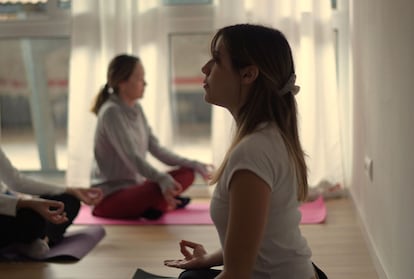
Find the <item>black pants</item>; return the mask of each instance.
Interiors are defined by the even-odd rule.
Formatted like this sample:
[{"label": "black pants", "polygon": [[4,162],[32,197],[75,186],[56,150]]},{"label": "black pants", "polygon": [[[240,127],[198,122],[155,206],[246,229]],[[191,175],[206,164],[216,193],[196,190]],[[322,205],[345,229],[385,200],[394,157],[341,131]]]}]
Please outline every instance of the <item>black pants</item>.
[{"label": "black pants", "polygon": [[221,270],[211,269],[197,269],[195,270],[186,270],[181,273],[179,277],[179,279],[213,279],[220,274]]},{"label": "black pants", "polygon": [[46,235],[49,239],[49,245],[52,246],[62,240],[64,234],[66,230],[72,223],[79,211],[80,207],[80,201],[71,195],[65,194],[53,196],[42,196],[42,198],[60,201],[64,203],[68,221],[62,224],[54,224],[46,221],[43,217],[33,210],[24,208],[18,210],[16,216],[12,216],[0,215],[0,249],[14,243],[29,243],[38,238],[44,238]]},{"label": "black pants", "polygon": [[[186,270],[181,273],[179,277],[179,279],[213,279],[220,274],[221,270],[209,269],[199,269],[197,270]],[[313,263],[312,264],[319,278],[320,279],[328,279],[328,278],[324,272],[317,266]]]}]

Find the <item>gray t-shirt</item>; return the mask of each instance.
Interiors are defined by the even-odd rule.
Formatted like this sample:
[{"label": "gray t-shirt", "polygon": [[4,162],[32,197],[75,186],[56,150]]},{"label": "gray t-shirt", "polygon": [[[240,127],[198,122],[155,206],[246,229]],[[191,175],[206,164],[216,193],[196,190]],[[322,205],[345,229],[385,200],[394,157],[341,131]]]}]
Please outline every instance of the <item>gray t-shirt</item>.
[{"label": "gray t-shirt", "polygon": [[[235,148],[232,152],[224,172],[217,184],[211,201],[211,215],[218,232],[222,247],[224,247],[229,214],[229,183],[234,173],[238,170],[248,170],[256,174],[266,182],[271,190],[271,198],[265,231],[251,278],[256,279],[274,279],[278,278],[291,279],[309,279],[315,274],[310,260],[311,252],[306,241],[301,234],[299,226],[301,218],[297,196],[297,184],[296,177],[289,158],[287,150],[278,129],[273,125],[263,125],[254,133],[244,138]],[[253,193],[255,186],[251,184]]]}]

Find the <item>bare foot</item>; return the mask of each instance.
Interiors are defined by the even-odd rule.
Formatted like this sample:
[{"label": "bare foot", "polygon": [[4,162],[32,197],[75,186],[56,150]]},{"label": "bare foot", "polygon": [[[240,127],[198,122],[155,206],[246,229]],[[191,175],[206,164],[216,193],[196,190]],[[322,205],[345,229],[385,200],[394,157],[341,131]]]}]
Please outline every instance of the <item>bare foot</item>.
[{"label": "bare foot", "polygon": [[17,249],[19,253],[25,256],[29,257],[33,259],[41,259],[50,249],[48,243],[43,239],[37,238],[39,239],[37,239],[30,243],[20,243],[17,245]]}]

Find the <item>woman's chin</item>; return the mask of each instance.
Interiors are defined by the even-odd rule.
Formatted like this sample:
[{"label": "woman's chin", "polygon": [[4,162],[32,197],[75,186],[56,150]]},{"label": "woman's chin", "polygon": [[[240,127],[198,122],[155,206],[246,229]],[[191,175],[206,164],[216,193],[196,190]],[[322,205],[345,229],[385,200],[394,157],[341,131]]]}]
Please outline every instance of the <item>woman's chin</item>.
[{"label": "woman's chin", "polygon": [[204,101],[210,104],[212,104],[212,103],[207,93],[205,93],[204,97]]}]

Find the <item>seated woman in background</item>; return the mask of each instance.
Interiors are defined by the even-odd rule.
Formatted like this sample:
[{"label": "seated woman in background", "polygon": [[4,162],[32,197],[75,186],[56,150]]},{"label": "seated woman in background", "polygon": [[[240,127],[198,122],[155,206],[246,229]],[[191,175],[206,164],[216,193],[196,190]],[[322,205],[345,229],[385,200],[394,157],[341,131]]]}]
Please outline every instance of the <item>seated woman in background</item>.
[{"label": "seated woman in background", "polygon": [[49,251],[49,246],[53,246],[61,241],[66,230],[72,223],[79,211],[81,201],[89,205],[94,205],[100,201],[103,196],[103,192],[99,189],[64,187],[41,182],[24,176],[17,169],[13,167],[9,160],[0,148],[0,243],[0,249],[13,245],[14,248],[23,255],[36,259],[40,258]]},{"label": "seated woman in background", "polygon": [[[139,218],[156,219],[160,217],[167,211],[183,207],[189,202],[189,198],[179,196],[194,182],[194,171],[199,172],[204,179],[208,179],[211,166],[194,160],[190,160],[173,153],[160,145],[158,140],[151,130],[141,106],[137,101],[143,97],[144,91],[146,85],[144,67],[138,57],[123,54],[113,58],[109,65],[107,73],[107,82],[103,88],[98,94],[92,109],[98,118],[94,142],[94,168],[92,172],[92,186],[101,188],[104,192],[104,199],[92,210],[95,216],[111,218]],[[167,165],[177,167],[168,173],[159,171],[145,159],[148,152],[156,158]]]}]

